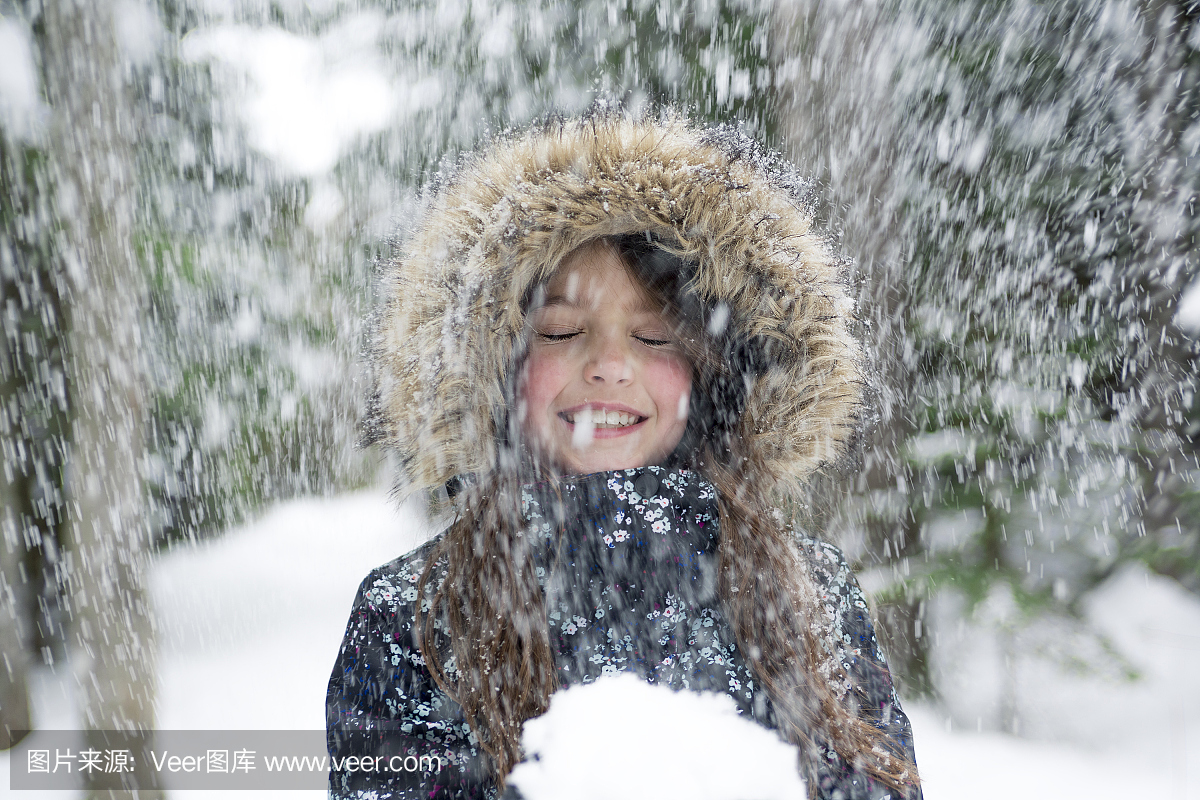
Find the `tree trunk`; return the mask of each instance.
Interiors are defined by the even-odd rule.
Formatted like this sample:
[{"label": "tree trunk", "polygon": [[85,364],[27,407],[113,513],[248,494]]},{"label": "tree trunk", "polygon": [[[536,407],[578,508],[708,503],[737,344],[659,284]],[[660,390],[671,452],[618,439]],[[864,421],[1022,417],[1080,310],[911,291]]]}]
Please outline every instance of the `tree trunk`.
[{"label": "tree trunk", "polygon": [[155,683],[153,627],[146,584],[148,535],[140,474],[145,409],[139,331],[145,292],[133,245],[133,141],[137,134],[124,82],[122,58],[116,41],[112,4],[107,0],[51,0],[44,5],[46,88],[54,112],[51,142],[57,206],[65,234],[66,292],[69,322],[67,365],[72,439],[67,478],[72,537],[68,583],[74,629],[74,660],[81,690],[84,722],[89,730],[152,729],[154,722]]},{"label": "tree trunk", "polygon": [[[27,692],[28,646],[29,631],[25,627],[26,620],[23,611],[26,588],[20,565],[25,552],[19,509],[25,505],[21,497],[20,476],[14,455],[0,452],[0,519],[0,659],[0,749],[7,749],[15,745],[32,726]],[[6,343],[0,353],[0,400],[7,401],[15,398],[19,384]],[[5,419],[0,421],[0,433],[15,440],[15,432],[9,430],[11,424]]]}]

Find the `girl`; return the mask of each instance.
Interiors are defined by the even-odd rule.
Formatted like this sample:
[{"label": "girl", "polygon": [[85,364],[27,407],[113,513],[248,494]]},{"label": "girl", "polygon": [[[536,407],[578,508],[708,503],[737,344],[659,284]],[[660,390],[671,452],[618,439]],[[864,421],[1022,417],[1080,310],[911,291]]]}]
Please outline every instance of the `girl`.
[{"label": "girl", "polygon": [[[374,348],[374,438],[397,452],[409,490],[446,486],[455,519],[442,536],[370,574],[361,586],[329,687],[327,711],[333,795],[496,798],[519,757],[521,724],[544,711],[555,689],[626,671],[677,689],[727,692],[748,715],[797,745],[812,798],[920,798],[909,724],[898,703],[861,592],[836,548],[793,532],[777,509],[850,435],[861,395],[860,353],[848,330],[850,307],[833,258],[800,200],[805,187],[781,164],[731,129],[699,130],[676,118],[637,121],[613,115],[552,124],[490,145],[431,190],[427,208],[387,278]],[[403,772],[378,767],[396,755],[442,759],[441,771]],[[346,769],[346,755],[367,756],[374,769]]]}]

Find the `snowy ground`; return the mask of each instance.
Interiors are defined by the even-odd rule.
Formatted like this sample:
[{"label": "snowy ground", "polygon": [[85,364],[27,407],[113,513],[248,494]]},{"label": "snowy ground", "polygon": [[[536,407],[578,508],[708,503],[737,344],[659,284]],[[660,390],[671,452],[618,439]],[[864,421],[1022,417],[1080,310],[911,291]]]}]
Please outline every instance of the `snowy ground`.
[{"label": "snowy ground", "polygon": [[[406,508],[396,511],[382,493],[366,493],[329,500],[301,500],[282,504],[257,521],[209,545],[168,554],[156,565],[153,582],[161,635],[159,727],[169,729],[322,729],[325,684],[357,585],[369,569],[410,549],[425,533],[416,515]],[[910,706],[927,800],[1013,798],[1057,800],[1143,797],[1200,800],[1200,629],[1200,604],[1145,575],[1122,575],[1102,598],[1116,620],[1113,639],[1127,648],[1145,647],[1144,682],[1129,687],[1084,680],[1068,685],[1032,670],[1022,689],[1022,707],[1046,712],[1037,727],[1041,740],[954,729],[940,710]],[[64,669],[40,672],[34,689],[35,723],[42,728],[76,727],[71,675]],[[1153,618],[1173,632],[1168,644],[1144,620]],[[0,786],[7,787],[8,759],[0,754]],[[10,793],[47,799],[49,793]],[[229,791],[213,795],[232,800]]]}]

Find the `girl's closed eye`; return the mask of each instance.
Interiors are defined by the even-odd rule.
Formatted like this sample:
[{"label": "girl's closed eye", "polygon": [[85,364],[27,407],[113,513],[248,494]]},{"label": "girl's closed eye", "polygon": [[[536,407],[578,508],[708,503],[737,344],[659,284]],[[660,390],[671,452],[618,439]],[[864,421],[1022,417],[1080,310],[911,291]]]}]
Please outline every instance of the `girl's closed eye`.
[{"label": "girl's closed eye", "polygon": [[659,333],[647,334],[643,333],[641,334],[634,334],[634,338],[644,345],[655,348],[664,349],[674,346],[676,343],[673,339]]},{"label": "girl's closed eye", "polygon": [[[656,349],[669,349],[675,347],[677,343],[675,339],[664,333],[656,331],[647,333],[635,333],[631,335],[633,339],[648,347]],[[578,329],[534,329],[534,335],[540,340],[546,342],[565,342],[582,335],[585,331]]]},{"label": "girl's closed eye", "polygon": [[564,342],[580,335],[583,331],[575,330],[559,331],[555,330],[541,331],[535,329],[535,335],[540,339],[547,342]]}]

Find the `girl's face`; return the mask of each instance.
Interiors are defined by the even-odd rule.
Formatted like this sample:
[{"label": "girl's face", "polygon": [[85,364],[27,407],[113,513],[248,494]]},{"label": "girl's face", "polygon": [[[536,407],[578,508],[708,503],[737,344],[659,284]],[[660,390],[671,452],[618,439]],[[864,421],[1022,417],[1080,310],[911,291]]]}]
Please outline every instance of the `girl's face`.
[{"label": "girl's face", "polygon": [[631,277],[614,248],[600,241],[580,248],[565,260],[546,287],[544,302],[531,312],[532,339],[519,384],[518,416],[526,439],[559,469],[576,474],[634,468],[658,463],[675,449],[686,429],[692,370],[661,311]]}]

